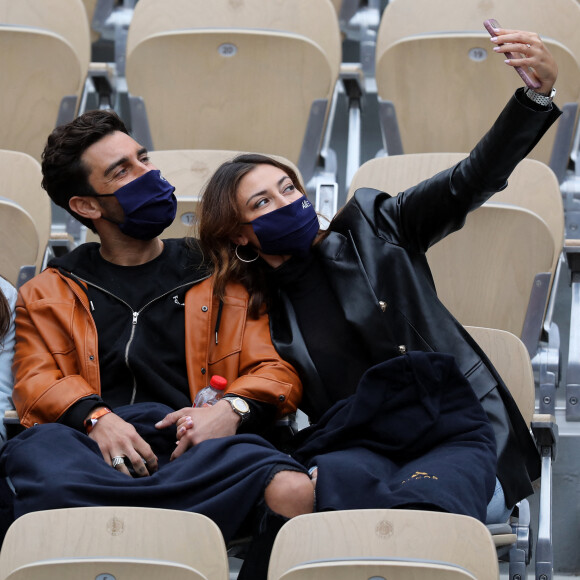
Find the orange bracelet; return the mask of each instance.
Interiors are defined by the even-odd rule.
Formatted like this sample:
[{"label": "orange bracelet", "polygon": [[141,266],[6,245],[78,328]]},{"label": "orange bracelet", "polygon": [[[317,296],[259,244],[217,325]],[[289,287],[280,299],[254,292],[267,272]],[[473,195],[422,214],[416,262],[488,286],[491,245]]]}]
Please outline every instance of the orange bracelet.
[{"label": "orange bracelet", "polygon": [[107,414],[113,411],[107,407],[100,407],[95,411],[84,421],[84,425],[86,430],[87,435],[89,434],[97,423],[98,419],[102,417]]}]

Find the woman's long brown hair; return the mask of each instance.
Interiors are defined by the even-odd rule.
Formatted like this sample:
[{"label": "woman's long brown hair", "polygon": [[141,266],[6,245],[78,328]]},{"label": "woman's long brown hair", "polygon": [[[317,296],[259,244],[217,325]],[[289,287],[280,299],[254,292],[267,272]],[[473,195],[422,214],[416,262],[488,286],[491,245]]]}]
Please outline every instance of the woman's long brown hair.
[{"label": "woman's long brown hair", "polygon": [[[266,287],[263,266],[260,259],[250,263],[243,262],[235,256],[236,245],[230,240],[239,230],[242,218],[237,201],[237,189],[242,178],[259,164],[269,164],[286,172],[297,189],[305,195],[304,189],[295,171],[289,166],[273,158],[258,154],[242,154],[221,165],[212,176],[205,187],[198,210],[200,244],[205,256],[209,258],[214,268],[214,292],[220,299],[224,297],[226,285],[230,282],[241,282],[250,294],[249,312],[251,316],[257,316],[266,296]],[[253,255],[247,255],[249,251],[245,248],[237,252],[244,258],[251,259]]]},{"label": "woman's long brown hair", "polygon": [[0,289],[0,345],[2,341],[7,333],[10,326],[11,318],[11,310],[7,299],[4,295]]}]

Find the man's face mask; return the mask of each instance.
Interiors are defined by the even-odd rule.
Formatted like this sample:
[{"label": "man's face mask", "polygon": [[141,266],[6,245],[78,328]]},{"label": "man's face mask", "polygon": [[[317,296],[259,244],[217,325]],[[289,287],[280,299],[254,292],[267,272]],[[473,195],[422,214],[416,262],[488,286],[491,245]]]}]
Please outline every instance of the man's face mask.
[{"label": "man's face mask", "polygon": [[177,202],[174,193],[175,187],[162,177],[159,170],[152,170],[119,188],[114,194],[105,194],[97,197],[116,197],[124,212],[125,218],[123,222],[117,224],[122,232],[126,235],[141,240],[150,240],[161,234],[175,219],[177,207]]},{"label": "man's face mask", "polygon": [[273,255],[292,255],[303,256],[307,255],[314,239],[319,230],[318,218],[314,209],[306,197],[303,196],[290,204],[263,215],[247,223],[252,226],[260,244],[262,252]]}]

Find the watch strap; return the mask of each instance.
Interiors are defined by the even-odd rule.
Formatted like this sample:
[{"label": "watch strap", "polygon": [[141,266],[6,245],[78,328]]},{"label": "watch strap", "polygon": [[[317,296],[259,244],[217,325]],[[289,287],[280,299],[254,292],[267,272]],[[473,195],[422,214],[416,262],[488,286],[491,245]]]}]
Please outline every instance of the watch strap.
[{"label": "watch strap", "polygon": [[556,93],[555,87],[551,89],[551,90],[549,95],[545,95],[538,93],[529,87],[525,91],[525,95],[531,100],[537,104],[543,106],[547,107],[551,104]]},{"label": "watch strap", "polygon": [[[227,395],[222,398],[229,403],[232,409],[241,419],[242,424],[249,418],[250,414],[249,404],[242,398],[238,396],[231,395]],[[238,400],[244,402],[248,409],[244,412],[237,408],[235,404]]]}]

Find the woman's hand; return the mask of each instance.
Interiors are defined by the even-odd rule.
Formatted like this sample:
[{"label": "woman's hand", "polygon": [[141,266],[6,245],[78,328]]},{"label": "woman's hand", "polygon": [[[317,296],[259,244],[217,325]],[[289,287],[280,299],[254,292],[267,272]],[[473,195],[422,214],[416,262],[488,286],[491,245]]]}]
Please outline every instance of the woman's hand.
[{"label": "woman's hand", "polygon": [[170,459],[172,460],[178,457],[191,447],[209,439],[235,435],[241,419],[232,409],[231,405],[226,401],[218,401],[215,405],[197,408],[185,408],[169,414],[155,425],[159,429],[173,425],[177,425],[177,443],[176,448]]},{"label": "woman's hand", "polygon": [[495,30],[496,35],[490,39],[498,46],[494,47],[495,52],[501,53],[512,52],[515,58],[505,61],[508,66],[531,67],[529,73],[531,77],[537,79],[541,85],[538,89],[533,89],[539,93],[548,95],[553,87],[557,78],[558,70],[556,62],[537,33],[499,28]]}]

